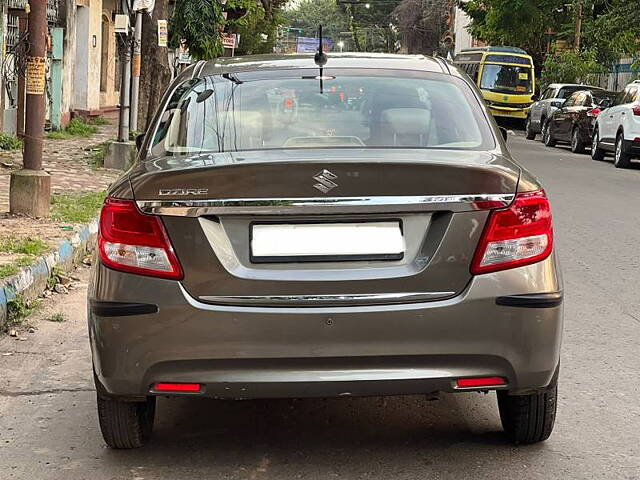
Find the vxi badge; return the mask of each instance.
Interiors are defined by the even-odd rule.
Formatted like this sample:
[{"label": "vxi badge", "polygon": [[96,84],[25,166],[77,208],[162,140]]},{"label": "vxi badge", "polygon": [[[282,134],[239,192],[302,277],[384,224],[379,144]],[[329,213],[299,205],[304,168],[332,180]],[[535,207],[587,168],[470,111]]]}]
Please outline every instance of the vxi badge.
[{"label": "vxi badge", "polygon": [[338,184],[332,181],[338,177],[336,175],[326,169],[324,169],[312,177],[319,183],[314,184],[313,187],[324,193],[327,193],[338,186]]}]

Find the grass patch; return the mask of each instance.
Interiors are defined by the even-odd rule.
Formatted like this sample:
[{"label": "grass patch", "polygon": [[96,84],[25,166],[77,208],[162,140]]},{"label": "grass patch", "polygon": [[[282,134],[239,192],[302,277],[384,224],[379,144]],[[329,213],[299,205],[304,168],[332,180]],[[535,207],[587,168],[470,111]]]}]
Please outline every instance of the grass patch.
[{"label": "grass patch", "polygon": [[93,169],[100,168],[104,167],[104,160],[107,150],[109,142],[105,142],[103,143],[97,144],[87,148],[87,150],[91,152],[90,157],[90,164]]},{"label": "grass patch", "polygon": [[13,135],[5,133],[0,132],[0,150],[22,150],[23,143],[21,139]]},{"label": "grass patch", "polygon": [[0,267],[0,279],[8,277],[14,275],[19,272],[22,267],[27,267],[32,265],[35,261],[37,257],[31,256],[26,256],[20,258],[16,261],[10,264],[2,265]]},{"label": "grass patch", "polygon": [[65,129],[57,131],[52,131],[47,133],[47,138],[60,140],[73,138],[74,137],[89,137],[97,132],[97,127],[87,123],[80,118],[74,118],[69,123]]},{"label": "grass patch", "polygon": [[18,295],[7,303],[7,320],[5,327],[6,330],[19,324],[27,317],[40,307],[41,302],[38,300],[30,301],[26,301],[22,295]]},{"label": "grass patch", "polygon": [[90,118],[88,123],[91,125],[99,126],[108,125],[110,124],[109,120],[103,117],[99,116],[97,117]]},{"label": "grass patch", "polygon": [[87,223],[96,217],[104,201],[106,194],[105,192],[91,192],[82,194],[61,194],[52,196],[51,205],[51,218],[56,221],[70,223]]},{"label": "grass patch", "polygon": [[19,267],[15,264],[11,263],[13,264],[0,265],[0,279],[14,275],[19,272]]},{"label": "grass patch", "polygon": [[52,322],[61,323],[66,321],[66,318],[64,314],[60,312],[58,312],[53,314],[46,318],[46,320]]},{"label": "grass patch", "polygon": [[9,253],[17,253],[27,255],[32,255],[36,256],[44,254],[48,248],[45,242],[39,239],[30,237],[22,238],[9,237],[2,240],[0,240],[0,252]]}]

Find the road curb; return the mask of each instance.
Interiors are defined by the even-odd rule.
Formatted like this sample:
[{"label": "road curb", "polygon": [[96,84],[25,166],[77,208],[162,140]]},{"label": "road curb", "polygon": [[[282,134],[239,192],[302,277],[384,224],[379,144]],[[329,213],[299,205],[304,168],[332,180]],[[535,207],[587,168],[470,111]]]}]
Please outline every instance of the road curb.
[{"label": "road curb", "polygon": [[22,268],[18,273],[0,281],[0,329],[5,325],[8,319],[7,307],[9,303],[19,295],[26,301],[37,299],[47,288],[47,282],[56,267],[61,271],[67,272],[82,261],[86,254],[94,249],[98,226],[96,219],[83,227],[70,238],[61,242],[55,251],[41,257],[31,266]]}]

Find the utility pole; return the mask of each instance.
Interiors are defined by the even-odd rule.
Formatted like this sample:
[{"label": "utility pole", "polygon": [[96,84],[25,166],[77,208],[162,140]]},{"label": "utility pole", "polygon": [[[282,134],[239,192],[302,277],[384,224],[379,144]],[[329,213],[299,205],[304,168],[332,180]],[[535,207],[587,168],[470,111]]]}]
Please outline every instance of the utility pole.
[{"label": "utility pole", "polygon": [[134,36],[132,67],[131,96],[130,127],[132,131],[137,131],[138,115],[139,83],[140,81],[141,63],[141,53],[142,31],[142,19],[143,11],[139,9],[136,13],[136,18]]},{"label": "utility pole", "polygon": [[31,10],[28,16],[29,50],[26,67],[26,97],[25,108],[26,118],[23,154],[23,169],[11,173],[10,184],[10,212],[29,215],[35,217],[43,217],[49,215],[51,176],[42,169],[43,151],[43,139],[45,119],[45,86],[46,50],[48,30],[47,26],[46,1],[36,1],[31,3]]},{"label": "utility pole", "polygon": [[582,24],[583,18],[583,4],[581,0],[578,0],[578,7],[576,19],[575,34],[575,39],[574,43],[575,51],[578,52],[580,51],[581,39]]}]

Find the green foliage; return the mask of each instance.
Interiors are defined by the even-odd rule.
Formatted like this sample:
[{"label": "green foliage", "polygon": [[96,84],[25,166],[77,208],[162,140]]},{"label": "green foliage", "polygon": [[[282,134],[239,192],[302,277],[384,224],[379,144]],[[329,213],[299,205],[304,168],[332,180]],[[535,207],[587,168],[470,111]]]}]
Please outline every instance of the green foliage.
[{"label": "green foliage", "polygon": [[60,282],[60,276],[64,273],[62,269],[57,265],[54,265],[53,269],[51,270],[50,275],[47,280],[47,287],[50,291],[51,290]]},{"label": "green foliage", "polygon": [[13,135],[1,132],[0,133],[0,150],[21,150],[23,143],[21,139]]},{"label": "green foliage", "polygon": [[131,141],[135,141],[137,136],[141,133],[140,131],[136,130],[131,130],[129,133],[129,140]]},{"label": "green foliage", "polygon": [[110,121],[105,118],[101,116],[91,118],[90,119],[88,123],[91,125],[100,126],[109,125]]},{"label": "green foliage", "polygon": [[26,256],[18,258],[18,260],[9,264],[0,265],[0,279],[14,275],[20,271],[20,268],[29,266],[33,264],[35,257],[33,256]]},{"label": "green foliage", "polygon": [[[169,23],[169,45],[173,48],[177,48],[183,43],[188,47],[191,57],[196,60],[209,60],[221,56],[224,52],[221,40],[221,32],[239,33],[241,38],[238,53],[265,53],[270,52],[275,41],[277,27],[280,22],[279,10],[284,5],[285,0],[227,0],[224,9],[238,11],[247,8],[247,15],[237,19],[225,19],[223,13],[223,6],[219,0],[176,0]],[[263,41],[261,33],[267,36],[267,41]]]},{"label": "green foliage", "polygon": [[97,127],[93,125],[88,124],[79,118],[74,118],[69,123],[65,129],[57,131],[52,131],[47,133],[46,138],[60,140],[69,139],[75,137],[89,137],[97,132]]},{"label": "green foliage", "polygon": [[[244,55],[272,53],[277,36],[277,30],[279,25],[285,22],[284,17],[278,12],[271,16],[267,15],[263,7],[257,3],[253,3],[249,8],[248,13],[243,22],[235,27],[236,32],[240,35],[241,42],[236,50],[236,55]],[[266,39],[262,38],[266,36]]]},{"label": "green foliage", "polygon": [[46,320],[52,322],[61,323],[67,321],[66,317],[63,313],[59,312],[57,312],[47,317]]},{"label": "green foliage", "polygon": [[572,50],[567,50],[554,55],[548,56],[544,63],[544,67],[541,78],[541,83],[543,88],[550,83],[575,83],[582,82],[589,83],[588,77],[592,74],[602,69],[597,60],[596,55],[593,51],[587,51],[579,53]]},{"label": "green foliage", "polygon": [[45,242],[36,238],[27,237],[23,238],[9,237],[0,241],[0,252],[9,253],[15,253],[27,255],[35,255],[35,256],[44,254],[48,248]]},{"label": "green foliage", "polygon": [[109,142],[105,142],[88,147],[87,150],[91,152],[90,159],[91,166],[93,169],[100,168],[104,167],[104,158],[106,154]]},{"label": "green foliage", "polygon": [[317,31],[319,23],[323,25],[323,34],[326,38],[330,38],[335,42],[339,41],[340,33],[349,31],[349,17],[346,11],[338,6],[335,0],[302,0],[294,8],[284,11],[283,15],[286,25],[291,27],[303,29],[304,33],[298,36],[313,37],[317,36]]},{"label": "green foliage", "polygon": [[105,192],[90,192],[79,194],[63,194],[53,195],[51,199],[51,217],[54,221],[69,223],[87,223],[96,217],[104,201],[105,196]]},{"label": "green foliage", "polygon": [[36,300],[32,301],[26,301],[22,295],[16,295],[13,299],[7,302],[7,312],[8,316],[5,328],[12,327],[19,324],[40,306],[40,301]]},{"label": "green foliage", "polygon": [[631,56],[637,59],[639,54],[640,24],[638,20],[638,3],[625,0],[585,0],[587,9],[594,7],[602,13],[594,18],[587,15],[583,27],[582,46],[586,49],[592,50],[596,55],[598,62],[608,67],[617,62],[621,56]]},{"label": "green foliage", "polygon": [[220,26],[224,25],[224,21],[222,5],[218,1],[204,0],[176,0],[170,22],[169,37],[169,43],[171,47],[176,48],[180,46],[183,41],[188,46],[190,54],[195,60],[215,58],[223,53],[220,35]]},{"label": "green foliage", "polygon": [[523,48],[533,57],[537,64],[542,63],[550,37],[546,34],[550,29],[555,31],[570,18],[570,12],[566,11],[564,5],[564,0],[471,0],[467,3],[459,1],[459,6],[470,16],[471,20],[469,31],[476,38],[493,45],[507,45]]},{"label": "green foliage", "polygon": [[14,263],[10,264],[0,265],[0,279],[14,275],[19,272],[19,267],[15,264]]}]

